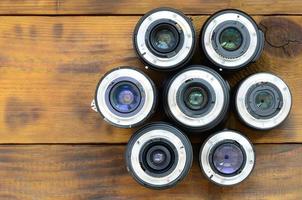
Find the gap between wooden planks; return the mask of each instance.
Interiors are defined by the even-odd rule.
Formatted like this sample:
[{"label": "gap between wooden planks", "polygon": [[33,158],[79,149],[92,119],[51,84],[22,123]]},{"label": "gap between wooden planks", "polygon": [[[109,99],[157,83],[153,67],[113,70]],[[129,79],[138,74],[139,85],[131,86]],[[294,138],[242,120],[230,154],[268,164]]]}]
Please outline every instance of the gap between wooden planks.
[{"label": "gap between wooden planks", "polygon": [[298,0],[221,0],[212,1],[206,0],[188,0],[184,1],[172,0],[162,0],[158,1],[150,0],[139,1],[133,0],[114,0],[116,1],[106,0],[99,1],[91,0],[34,0],[18,1],[2,0],[0,3],[0,15],[71,15],[87,15],[91,14],[106,15],[128,15],[143,14],[151,9],[163,6],[167,7],[168,6],[178,9],[188,14],[211,14],[216,11],[221,9],[232,8],[241,9],[251,14],[302,14],[302,2]]},{"label": "gap between wooden planks", "polygon": [[[0,143],[126,143],[134,130],[117,129],[104,122],[99,115],[90,109],[90,103],[94,95],[96,85],[100,77],[107,71],[116,66],[127,65],[137,66],[143,69],[143,65],[136,56],[131,41],[133,29],[139,17],[134,16],[124,17],[0,17],[0,72]],[[270,131],[261,132],[250,130],[240,123],[232,114],[225,127],[237,129],[247,135],[256,143],[282,143],[289,142],[298,143],[302,141],[302,122],[301,96],[302,58],[301,30],[302,16],[288,17],[279,16],[269,17],[257,16],[255,18],[266,33],[266,39],[265,50],[259,61],[242,71],[227,77],[232,86],[249,74],[261,71],[267,71],[277,74],[289,84],[293,95],[293,108],[290,116],[283,125]],[[165,77],[162,73],[153,73],[150,69],[147,73],[157,82],[160,88]],[[193,16],[193,21],[198,32],[207,17],[203,16]],[[193,63],[197,64],[203,62],[203,57],[198,50],[194,57]],[[193,136],[193,141],[199,143],[202,136]],[[161,119],[163,115],[155,117],[156,120]]]}]

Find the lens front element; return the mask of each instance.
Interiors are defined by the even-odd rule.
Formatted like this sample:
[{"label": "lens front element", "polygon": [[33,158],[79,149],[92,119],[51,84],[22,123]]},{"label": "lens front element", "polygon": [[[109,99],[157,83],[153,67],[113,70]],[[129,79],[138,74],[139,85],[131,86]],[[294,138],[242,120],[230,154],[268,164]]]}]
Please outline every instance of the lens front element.
[{"label": "lens front element", "polygon": [[154,28],[151,33],[150,36],[151,43],[153,48],[161,53],[167,53],[172,51],[176,49],[178,42],[179,44],[179,36],[177,32],[176,28],[171,25],[167,24],[160,24]]},{"label": "lens front element", "polygon": [[110,102],[115,110],[122,113],[129,113],[135,110],[139,105],[141,99],[141,95],[139,89],[133,83],[124,81],[119,83],[113,87],[110,93]]},{"label": "lens front element", "polygon": [[262,91],[258,93],[255,98],[255,103],[259,109],[264,110],[270,109],[274,104],[274,96],[270,93],[272,92],[266,91]]},{"label": "lens front element", "polygon": [[238,49],[241,46],[242,42],[242,36],[238,29],[231,27],[229,27],[225,29],[221,32],[219,39],[220,44],[225,50],[230,51],[234,51]]},{"label": "lens front element", "polygon": [[185,94],[185,98],[184,98],[186,106],[193,110],[198,110],[203,108],[207,103],[207,99],[208,99],[206,91],[201,87],[190,87],[186,90]]},{"label": "lens front element", "polygon": [[229,143],[225,143],[221,144],[214,150],[212,159],[213,163],[214,166],[217,171],[223,174],[227,174],[228,175],[236,173],[242,166],[244,162],[244,155],[240,147],[237,145],[233,143],[227,142]]}]

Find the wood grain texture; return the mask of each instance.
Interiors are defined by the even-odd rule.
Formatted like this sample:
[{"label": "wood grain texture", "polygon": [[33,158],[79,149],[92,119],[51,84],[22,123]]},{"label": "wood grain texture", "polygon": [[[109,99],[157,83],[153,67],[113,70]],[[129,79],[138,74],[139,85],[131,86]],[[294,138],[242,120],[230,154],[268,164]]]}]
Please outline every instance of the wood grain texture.
[{"label": "wood grain texture", "polygon": [[162,191],[156,191],[144,188],[135,182],[126,171],[124,164],[124,146],[99,146],[79,145],[72,146],[60,145],[4,146],[0,146],[0,174],[1,178],[0,187],[0,199],[7,200],[31,200],[35,199],[52,200],[88,200],[111,199],[213,199],[256,199],[260,200],[279,199],[296,200],[302,198],[302,193],[301,189],[302,185],[301,179],[302,169],[302,145],[298,144],[284,145],[256,145],[256,166],[254,170],[247,180],[236,186],[230,187],[218,187],[211,183],[202,175],[197,161],[198,149],[197,145],[195,149],[195,160],[192,168],[188,176],[179,184],[174,188]]},{"label": "wood grain texture", "polygon": [[26,0],[19,1],[7,0],[2,0],[0,3],[0,14],[10,15],[13,14],[20,15],[24,14],[45,15],[60,15],[73,14],[80,15],[91,14],[112,15],[143,14],[151,9],[164,6],[173,7],[182,11],[188,14],[211,14],[216,11],[221,9],[232,8],[240,9],[252,14],[302,14],[302,2],[299,0],[241,0],[189,0],[185,1],[171,0],[146,0],[142,1],[130,0],[117,0],[113,1],[109,0],[104,0],[100,1],[94,0]]},{"label": "wood grain texture", "polygon": [[[133,29],[139,17],[134,16],[112,17],[80,17],[0,17],[0,76],[0,143],[87,143],[91,142],[108,143],[126,143],[133,131],[115,128],[105,123],[98,114],[90,110],[90,103],[93,98],[96,85],[101,76],[107,71],[114,67],[128,65],[143,68],[143,64],[137,58],[134,51],[131,38]],[[301,142],[302,118],[302,92],[300,88],[302,81],[302,26],[302,17],[298,16],[284,17],[264,17],[259,16],[255,18],[260,24],[266,35],[265,50],[259,61],[242,71],[227,77],[232,86],[249,74],[261,71],[267,71],[277,74],[287,82],[292,90],[293,98],[293,108],[290,116],[283,125],[273,130],[264,132],[254,131],[243,126],[235,117],[231,117],[226,127],[241,130],[252,138],[253,142],[262,143]],[[147,73],[155,80],[160,87],[167,74],[153,72],[148,69]],[[207,17],[201,16],[194,16],[192,18],[198,32]],[[203,63],[204,59],[201,53],[197,51],[193,60],[194,64]],[[200,141],[200,137],[196,136],[194,141]],[[156,117],[157,120],[163,117]]]}]

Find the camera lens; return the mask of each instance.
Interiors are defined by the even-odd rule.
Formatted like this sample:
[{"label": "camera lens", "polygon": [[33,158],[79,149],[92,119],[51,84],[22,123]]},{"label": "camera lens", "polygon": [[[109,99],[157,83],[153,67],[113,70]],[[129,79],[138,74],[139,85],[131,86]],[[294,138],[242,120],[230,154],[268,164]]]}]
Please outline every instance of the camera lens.
[{"label": "camera lens", "polygon": [[236,132],[231,130],[224,130],[213,135],[208,138],[204,143],[200,150],[200,165],[202,170],[207,178],[216,184],[221,185],[232,185],[237,184],[246,179],[253,169],[255,161],[255,156],[254,151],[252,145],[247,138]]},{"label": "camera lens", "polygon": [[192,164],[193,156],[192,148],[189,140],[182,132],[171,125],[161,122],[156,122],[145,126],[136,132],[131,138],[128,143],[126,151],[126,161],[127,169],[137,182],[147,187],[155,189],[162,189],[171,187],[175,185],[187,175]]},{"label": "camera lens", "polygon": [[104,120],[114,125],[119,127],[128,128],[139,125],[145,121],[154,111],[156,103],[156,90],[154,84],[151,79],[147,77],[144,73],[136,69],[128,67],[120,67],[115,69],[114,69],[106,74],[104,76],[100,81],[97,86],[95,98],[93,102],[96,108],[96,111],[100,113],[104,118]]},{"label": "camera lens", "polygon": [[278,77],[272,74],[266,73],[257,73],[249,77],[242,81],[237,90],[236,97],[236,109],[241,120],[249,126],[253,128],[262,130],[269,129],[273,128],[277,126],[285,120],[289,113],[291,108],[291,94],[289,89],[285,82]]},{"label": "camera lens", "polygon": [[159,8],[150,11],[141,18],[136,26],[133,36],[133,43],[138,55],[146,65],[159,70],[172,70],[184,66],[190,59],[193,55],[193,52],[195,48],[195,31],[191,20],[182,13],[174,9],[168,8]]},{"label": "camera lens", "polygon": [[258,27],[254,20],[248,15],[243,12],[236,10],[229,9],[220,11],[212,15],[206,22],[201,31],[201,37],[200,41],[202,49],[207,58],[221,71],[226,70],[237,70],[246,66],[251,62],[253,62],[257,60],[262,52],[264,44],[264,36],[262,31]]},{"label": "camera lens", "polygon": [[193,65],[175,75],[168,83],[163,95],[166,96],[164,108],[169,117],[170,117],[184,127],[192,130],[193,131],[206,131],[218,125],[225,119],[229,105],[229,85],[217,72],[207,67],[199,65]]}]

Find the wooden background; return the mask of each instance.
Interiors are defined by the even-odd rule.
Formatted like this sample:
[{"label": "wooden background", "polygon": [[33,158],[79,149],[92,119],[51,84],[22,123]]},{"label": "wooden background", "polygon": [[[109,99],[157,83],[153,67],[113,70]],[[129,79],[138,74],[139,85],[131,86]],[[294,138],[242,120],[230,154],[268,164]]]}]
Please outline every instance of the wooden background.
[{"label": "wooden background", "polygon": [[[297,200],[302,199],[302,88],[302,0],[147,0],[143,1],[129,0],[1,0],[0,5],[0,146],[0,200],[88,200],[111,199],[214,199],[290,199]],[[232,86],[247,75],[260,71],[269,71],[277,74],[289,84],[293,95],[293,107],[289,118],[279,127],[270,131],[258,132],[245,127],[232,115],[226,124],[227,128],[233,128],[243,132],[254,142],[257,156],[255,169],[250,177],[240,185],[224,188],[213,185],[204,178],[199,168],[197,154],[205,135],[189,136],[194,144],[194,164],[187,178],[174,188],[163,191],[154,191],[138,185],[126,171],[123,157],[126,143],[134,130],[126,130],[114,128],[102,121],[98,114],[89,109],[97,82],[106,71],[116,66],[131,65],[143,68],[143,64],[139,62],[132,47],[131,37],[133,29],[140,16],[149,10],[161,6],[169,6],[181,10],[192,17],[198,34],[203,23],[211,13],[224,8],[235,8],[243,10],[252,15],[265,33],[265,49],[259,61],[246,69],[227,77]],[[159,87],[165,75],[147,71],[156,81]],[[196,51],[193,63],[197,64],[205,61],[200,51]],[[155,116],[153,120],[166,119],[161,116]]]}]

